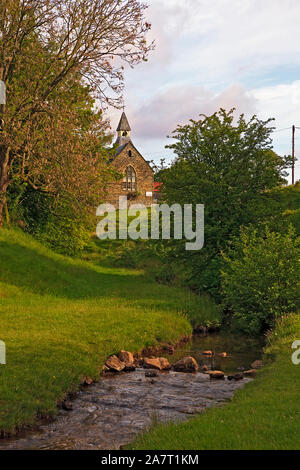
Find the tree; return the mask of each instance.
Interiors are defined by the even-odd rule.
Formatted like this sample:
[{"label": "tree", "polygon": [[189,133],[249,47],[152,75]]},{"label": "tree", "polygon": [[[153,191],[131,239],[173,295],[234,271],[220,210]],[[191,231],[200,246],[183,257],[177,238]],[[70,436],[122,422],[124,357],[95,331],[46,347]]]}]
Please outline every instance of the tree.
[{"label": "tree", "polygon": [[168,146],[177,154],[173,165],[161,175],[165,200],[170,204],[197,204],[201,203],[205,205],[205,247],[199,252],[189,252],[184,250],[184,244],[179,242],[173,243],[173,254],[185,261],[185,266],[190,270],[190,282],[198,289],[211,291],[215,296],[219,294],[220,280],[220,269],[222,262],[221,251],[225,249],[229,240],[239,233],[240,226],[256,221],[258,210],[262,203],[262,196],[266,191],[283,183],[285,174],[284,169],[288,163],[288,158],[281,158],[273,152],[270,137],[272,131],[271,120],[263,121],[254,116],[247,122],[243,115],[234,121],[234,110],[227,112],[222,109],[210,116],[201,115],[199,121],[191,120],[189,124],[179,127],[172,133],[176,142]]},{"label": "tree", "polygon": [[[123,82],[123,62],[133,66],[146,58],[153,45],[146,44],[145,35],[150,27],[143,17],[146,6],[135,0],[8,0],[0,4],[0,78],[7,86],[7,102],[0,117],[4,119],[4,128],[0,135],[0,226],[3,222],[3,209],[6,203],[6,190],[13,180],[12,169],[19,170],[18,176],[26,178],[28,183],[47,191],[71,188],[74,184],[79,191],[72,192],[82,198],[89,184],[81,185],[84,173],[83,168],[92,165],[91,150],[95,150],[97,131],[91,127],[83,134],[77,128],[76,113],[72,116],[68,107],[64,107],[64,95],[72,90],[74,79],[89,88],[89,94],[102,103],[119,103]],[[107,129],[107,123],[99,122],[98,128]]]},{"label": "tree", "polygon": [[244,332],[252,334],[258,334],[273,326],[276,318],[295,312],[299,306],[300,252],[300,237],[296,237],[294,228],[290,227],[286,233],[271,232],[266,226],[264,233],[259,233],[256,229],[250,228],[241,231],[241,235],[235,242],[228,254],[224,255],[225,265],[222,274],[222,290],[225,302],[233,311],[233,323]]}]

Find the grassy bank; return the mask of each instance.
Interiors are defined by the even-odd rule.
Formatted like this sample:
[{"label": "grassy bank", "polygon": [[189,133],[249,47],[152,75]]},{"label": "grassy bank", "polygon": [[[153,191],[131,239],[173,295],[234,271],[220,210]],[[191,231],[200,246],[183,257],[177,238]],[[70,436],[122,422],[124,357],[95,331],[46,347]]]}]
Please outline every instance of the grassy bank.
[{"label": "grassy bank", "polygon": [[294,365],[291,360],[292,351],[291,346],[296,339],[300,339],[300,314],[278,321],[276,328],[269,338],[265,354],[265,361],[270,363],[258,373],[257,378],[235,394],[231,402],[221,408],[215,408],[198,417],[181,424],[159,425],[139,438],[130,448],[137,449],[182,449],[186,450],[195,449],[203,450],[210,449],[299,449],[300,435],[300,409],[299,400],[300,378],[300,365]]},{"label": "grassy bank", "polygon": [[186,315],[216,321],[216,313],[210,314],[215,317],[211,319],[201,306],[201,299],[180,288],[163,286],[156,283],[153,278],[142,271],[120,268],[103,267],[98,264],[64,257],[50,251],[27,235],[13,230],[0,230],[0,339],[6,342],[7,356],[7,365],[0,365],[0,430],[8,432],[33,423],[37,415],[54,415],[57,410],[57,404],[68,392],[76,389],[86,375],[96,378],[106,357],[123,349],[136,351],[144,347],[162,342],[176,342],[183,336],[191,333],[191,326]]}]

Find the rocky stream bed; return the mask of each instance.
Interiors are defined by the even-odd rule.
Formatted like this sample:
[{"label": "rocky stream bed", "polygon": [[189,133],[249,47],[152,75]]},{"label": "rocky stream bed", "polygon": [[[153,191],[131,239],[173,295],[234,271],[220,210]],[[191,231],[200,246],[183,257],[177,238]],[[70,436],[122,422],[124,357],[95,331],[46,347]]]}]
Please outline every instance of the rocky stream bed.
[{"label": "rocky stream bed", "polygon": [[[64,402],[54,422],[41,425],[37,430],[27,432],[19,437],[0,441],[0,450],[11,449],[43,449],[47,450],[64,449],[92,449],[96,450],[117,449],[131,442],[137,434],[148,428],[154,421],[167,422],[187,419],[213,406],[219,406],[231,398],[234,392],[252,379],[242,374],[241,369],[248,369],[252,361],[260,356],[258,345],[252,344],[249,351],[249,344],[238,344],[239,355],[234,347],[224,356],[220,355],[224,345],[218,335],[218,339],[214,344],[212,339],[198,339],[185,345],[180,357],[194,349],[197,360],[196,365],[201,370],[190,373],[173,370],[161,370],[140,367],[144,360],[137,361],[135,370],[117,373],[108,372],[103,375],[98,382],[81,388],[73,402]],[[217,365],[227,372],[227,376],[216,379],[210,378],[209,370],[215,370]],[[203,347],[213,347],[217,342],[220,353],[211,355],[203,354]],[[173,357],[173,362],[177,360],[180,353],[177,351],[166,359]],[[241,374],[234,379],[228,372]],[[226,338],[226,346],[230,346],[228,338]]]}]

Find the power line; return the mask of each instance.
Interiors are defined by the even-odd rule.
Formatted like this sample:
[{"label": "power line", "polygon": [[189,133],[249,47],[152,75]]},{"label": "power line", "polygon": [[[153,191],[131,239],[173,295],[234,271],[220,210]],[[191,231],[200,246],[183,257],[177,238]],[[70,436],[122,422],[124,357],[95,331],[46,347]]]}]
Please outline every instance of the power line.
[{"label": "power line", "polygon": [[[289,127],[283,128],[273,131],[273,133],[275,133],[287,130],[291,130],[291,126]],[[295,126],[296,129],[300,129],[300,127]]]},{"label": "power line", "polygon": [[281,132],[282,131],[289,130],[292,128],[290,127],[286,127],[288,128],[284,128],[273,131],[273,133]]}]

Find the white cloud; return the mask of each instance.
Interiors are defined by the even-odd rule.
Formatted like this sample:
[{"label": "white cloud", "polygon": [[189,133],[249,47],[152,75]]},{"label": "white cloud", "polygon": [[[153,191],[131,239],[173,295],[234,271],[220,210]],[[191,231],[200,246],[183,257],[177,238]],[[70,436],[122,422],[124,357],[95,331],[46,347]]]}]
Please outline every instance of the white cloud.
[{"label": "white cloud", "polygon": [[[153,149],[153,153],[159,153],[167,142],[165,138],[178,124],[197,117],[201,112],[208,113],[213,112],[221,106],[226,108],[237,107],[238,111],[248,114],[257,112],[262,119],[273,116],[279,128],[291,126],[293,122],[300,125],[297,114],[299,107],[299,82],[295,81],[300,65],[300,0],[184,0],[148,0],[149,6],[146,18],[153,24],[149,39],[156,38],[156,51],[150,54],[148,62],[126,71],[125,99],[127,107],[127,112],[133,128],[133,135],[145,149]],[[290,147],[290,136],[283,133],[274,134],[275,149],[286,154]],[[113,128],[117,123],[120,113],[113,112]]]},{"label": "white cloud", "polygon": [[214,93],[206,88],[193,86],[187,87],[174,86],[161,93],[156,94],[145,104],[130,111],[132,124],[135,132],[139,137],[152,138],[163,138],[174,130],[178,124],[185,124],[190,118],[197,119],[200,114],[212,114],[221,107],[228,110],[235,107],[239,113],[252,114],[255,112],[255,98],[248,95],[242,86],[238,85],[232,85],[220,93]]}]

